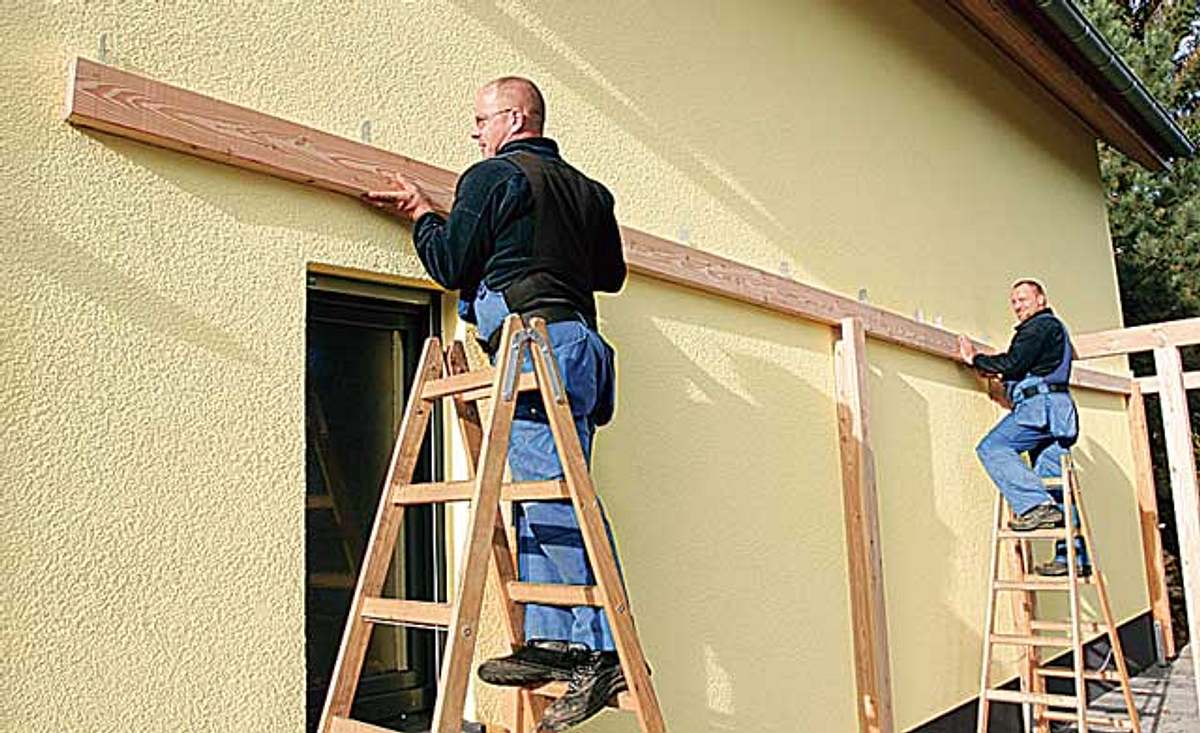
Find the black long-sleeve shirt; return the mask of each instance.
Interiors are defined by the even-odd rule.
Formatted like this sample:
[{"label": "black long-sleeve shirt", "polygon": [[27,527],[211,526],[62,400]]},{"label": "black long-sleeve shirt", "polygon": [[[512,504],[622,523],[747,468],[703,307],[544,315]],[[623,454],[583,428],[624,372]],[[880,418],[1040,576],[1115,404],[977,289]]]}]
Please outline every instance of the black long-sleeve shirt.
[{"label": "black long-sleeve shirt", "polygon": [[[472,300],[480,282],[495,291],[503,291],[526,271],[533,257],[535,203],[527,177],[518,165],[504,156],[509,153],[524,152],[561,161],[556,142],[547,138],[530,138],[507,143],[492,157],[472,166],[459,178],[454,203],[447,219],[435,213],[424,214],[415,224],[413,238],[417,253],[430,276],[447,289],[459,290],[461,299]],[[590,281],[594,289],[605,292],[619,292],[627,275],[616,217],[608,215],[597,240],[605,243],[593,254]],[[614,203],[611,193],[597,183],[595,189],[610,213]],[[591,303],[578,303],[576,308],[585,313],[595,310]]]},{"label": "black long-sleeve shirt", "polygon": [[971,365],[980,371],[989,374],[1000,374],[1005,381],[1018,381],[1029,375],[1048,376],[1062,363],[1065,331],[1060,322],[1048,306],[1016,326],[1014,336],[1006,352],[993,355],[976,354]]}]

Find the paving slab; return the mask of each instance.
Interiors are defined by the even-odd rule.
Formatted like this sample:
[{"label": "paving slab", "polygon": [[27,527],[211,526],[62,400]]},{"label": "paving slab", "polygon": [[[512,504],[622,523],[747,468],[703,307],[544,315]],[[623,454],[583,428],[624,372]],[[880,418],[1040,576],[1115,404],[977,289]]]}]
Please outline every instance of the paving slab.
[{"label": "paving slab", "polygon": [[[1154,665],[1144,670],[1131,681],[1143,733],[1200,733],[1200,706],[1197,699],[1192,656],[1188,648],[1183,648],[1173,662],[1167,665]],[[1124,701],[1118,689],[1106,693],[1092,702],[1089,711],[1124,713]],[[1074,731],[1077,727],[1072,724],[1055,729],[1059,731]]]}]

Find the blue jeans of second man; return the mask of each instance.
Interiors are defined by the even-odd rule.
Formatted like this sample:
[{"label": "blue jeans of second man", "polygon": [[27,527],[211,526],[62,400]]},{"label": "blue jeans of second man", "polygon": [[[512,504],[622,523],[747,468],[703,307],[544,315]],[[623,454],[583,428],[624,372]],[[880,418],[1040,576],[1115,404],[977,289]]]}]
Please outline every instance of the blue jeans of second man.
[{"label": "blue jeans of second man", "polygon": [[[1036,394],[1018,403],[978,444],[976,452],[985,469],[1016,514],[1020,515],[1041,504],[1053,501],[1061,506],[1063,500],[1061,488],[1047,489],[1041,479],[1061,477],[1061,459],[1075,443],[1078,433],[1075,405],[1066,393]],[[1086,549],[1080,540],[1077,545],[1080,565],[1088,564]],[[1056,545],[1056,558],[1065,561],[1066,553],[1065,543],[1059,541]],[[1077,511],[1072,521],[1078,523]],[[1028,464],[1022,454],[1028,454]]]}]

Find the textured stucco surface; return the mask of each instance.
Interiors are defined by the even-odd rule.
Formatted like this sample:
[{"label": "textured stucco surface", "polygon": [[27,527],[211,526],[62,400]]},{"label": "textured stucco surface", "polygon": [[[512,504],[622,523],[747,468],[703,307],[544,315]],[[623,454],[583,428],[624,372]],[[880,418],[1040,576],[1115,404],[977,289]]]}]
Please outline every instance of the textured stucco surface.
[{"label": "textured stucco surface", "polygon": [[[466,133],[474,85],[504,72],[535,76],[550,99],[550,128],[571,160],[615,190],[623,222],[763,267],[980,335],[999,345],[1008,339],[1004,287],[1019,273],[1038,272],[1077,331],[1120,324],[1094,149],[1087,134],[947,11],[927,2],[567,3],[550,1],[152,4],[129,1],[14,3],[1,14],[0,198],[5,206],[6,297],[0,299],[0,453],[3,469],[0,730],[299,731],[303,723],[303,440],[304,268],[315,261],[398,275],[420,275],[402,228],[347,199],[67,126],[60,119],[66,65],[73,55],[96,57],[102,32],[111,64],[353,138],[369,119],[374,144],[457,170],[476,159]],[[620,350],[621,411],[599,440],[595,470],[615,525],[641,630],[673,731],[794,730],[798,720],[845,732],[855,727],[847,590],[827,331],[635,278],[623,296],[603,301],[606,330]],[[904,726],[926,719],[974,693],[990,493],[969,449],[996,413],[956,367],[870,343],[897,717]],[[1086,396],[1081,452],[1122,618],[1144,609],[1124,421],[1117,399]],[[632,719],[607,715],[586,729],[633,731]],[[495,717],[499,703],[481,690],[479,712]]]}]

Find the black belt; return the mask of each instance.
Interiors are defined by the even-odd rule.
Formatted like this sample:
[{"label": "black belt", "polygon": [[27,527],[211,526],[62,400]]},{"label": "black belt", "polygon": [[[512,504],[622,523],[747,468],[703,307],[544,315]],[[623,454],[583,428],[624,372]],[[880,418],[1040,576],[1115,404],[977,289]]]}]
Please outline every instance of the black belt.
[{"label": "black belt", "polygon": [[[582,322],[595,331],[596,325],[594,319],[588,317],[571,307],[558,305],[550,305],[533,308],[521,313],[523,320],[527,323],[534,318],[543,318],[547,324],[558,322],[575,320]],[[499,342],[503,328],[498,326],[486,341],[479,339],[480,344],[489,355],[495,354],[499,346]]]},{"label": "black belt", "polygon": [[1029,398],[1043,392],[1041,387],[1045,387],[1045,392],[1051,392],[1066,393],[1070,390],[1067,384],[1057,384],[1052,384],[1038,385],[1022,388],[1021,392],[1024,398]]}]

